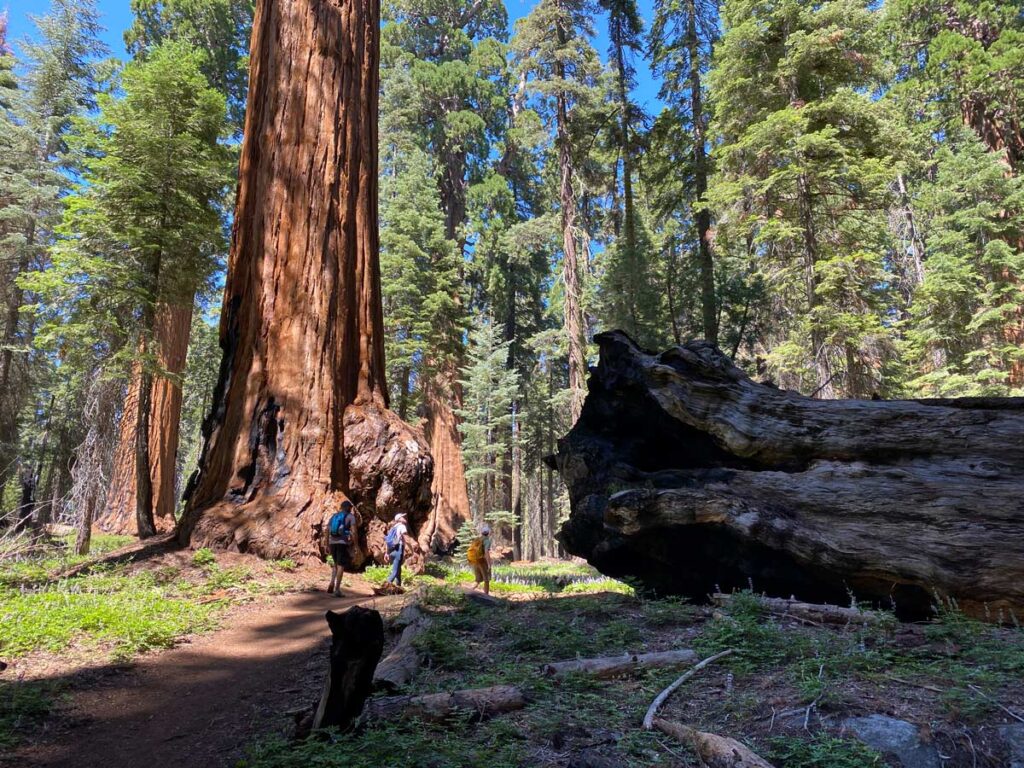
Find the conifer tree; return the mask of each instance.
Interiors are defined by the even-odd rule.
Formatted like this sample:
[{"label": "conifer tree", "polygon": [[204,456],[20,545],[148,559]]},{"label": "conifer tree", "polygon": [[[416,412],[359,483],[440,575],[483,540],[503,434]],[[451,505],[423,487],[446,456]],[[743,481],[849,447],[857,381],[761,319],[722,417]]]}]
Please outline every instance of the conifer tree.
[{"label": "conifer tree", "polygon": [[[59,399],[35,385],[41,384],[50,363],[34,353],[34,322],[20,308],[36,300],[22,282],[27,272],[45,267],[54,228],[60,217],[60,197],[67,192],[76,160],[69,154],[63,138],[73,117],[95,105],[97,59],[107,53],[98,37],[100,29],[94,0],[54,0],[47,15],[32,18],[37,31],[34,39],[23,43],[25,69],[19,81],[12,78],[13,59],[5,58],[6,95],[4,99],[3,163],[10,169],[0,182],[0,289],[3,299],[0,342],[0,488],[6,481],[19,451],[23,468],[39,467],[43,457],[35,454],[46,440],[21,440],[24,416],[34,420],[42,413],[41,425],[53,421],[52,407],[74,409],[76,405],[73,392]],[[39,482],[38,469],[28,469],[26,476],[33,484]],[[40,398],[33,408],[27,402],[33,392]],[[2,45],[11,56],[6,42]]]},{"label": "conifer tree", "polygon": [[[650,50],[655,71],[663,78],[660,96],[670,105],[659,118],[658,135],[665,140],[650,154],[655,163],[668,159],[662,149],[668,149],[685,135],[688,152],[687,163],[681,164],[673,151],[655,183],[661,188],[661,205],[664,215],[684,207],[686,226],[681,233],[683,240],[696,254],[699,267],[702,332],[705,339],[717,345],[719,338],[719,299],[716,295],[715,266],[711,240],[711,212],[705,200],[711,170],[708,155],[708,111],[706,107],[706,78],[710,69],[712,49],[718,33],[718,0],[658,0],[650,41]],[[676,242],[676,233],[671,231],[669,244],[670,258],[667,267],[670,281],[675,279],[676,249],[683,245]],[[688,174],[680,174],[680,167],[687,168]]]},{"label": "conifer tree", "polygon": [[719,211],[719,230],[737,242],[749,237],[778,308],[773,312],[779,340],[772,345],[768,363],[786,386],[820,397],[869,396],[879,388],[881,370],[891,355],[891,334],[884,321],[887,306],[885,268],[888,242],[882,214],[888,203],[888,186],[896,171],[893,158],[903,138],[888,111],[867,92],[879,71],[880,54],[877,27],[867,1],[833,0],[824,3],[790,0],[768,5],[754,0],[728,0],[723,5],[724,33],[709,81],[715,103],[714,131],[724,139],[714,152],[718,170],[709,196]]},{"label": "conifer tree", "polygon": [[244,115],[248,73],[248,58],[252,24],[253,0],[132,0],[133,25],[123,34],[128,52],[137,57],[143,57],[166,40],[178,40],[188,43],[201,54],[201,70],[211,86],[227,98],[229,119],[236,131],[241,132]]},{"label": "conifer tree", "polygon": [[1019,394],[1023,389],[1011,379],[1015,367],[1024,363],[1024,350],[1005,329],[1015,326],[1024,302],[1024,287],[1016,276],[1024,274],[1024,252],[1014,244],[1024,229],[1024,184],[1019,177],[1009,176],[1000,156],[987,150],[976,135],[960,126],[935,152],[935,181],[920,186],[914,206],[921,219],[923,249],[927,256],[921,284],[916,288],[905,325],[909,366],[917,375],[908,384],[914,396],[955,396]]},{"label": "conifer tree", "polygon": [[225,99],[210,88],[199,70],[201,57],[184,43],[169,42],[158,47],[146,61],[129,63],[123,74],[124,99],[102,93],[97,118],[79,120],[74,138],[83,153],[83,181],[67,201],[60,239],[53,248],[51,268],[33,275],[29,283],[45,300],[41,333],[50,344],[93,350],[108,373],[127,373],[134,364],[139,370],[134,451],[136,524],[140,537],[154,533],[149,420],[153,379],[165,369],[153,342],[161,306],[180,303],[212,270],[214,256],[223,247],[218,202],[228,179],[230,154],[218,143],[225,133]]},{"label": "conifer tree", "polygon": [[511,408],[518,389],[518,373],[507,366],[509,342],[503,341],[500,327],[490,317],[480,317],[475,321],[467,353],[467,361],[461,381],[464,394],[464,406],[459,409],[460,425],[474,520],[479,523],[485,520],[504,525],[514,525],[515,521],[512,511],[504,507],[505,497],[500,488],[502,472],[501,460],[510,450],[511,428],[515,416]]},{"label": "conifer tree", "polygon": [[592,34],[592,9],[587,0],[541,0],[529,15],[517,23],[512,49],[526,83],[527,90],[537,99],[539,112],[545,119],[554,138],[558,172],[558,195],[562,244],[562,277],[564,285],[564,314],[565,332],[568,340],[570,407],[573,422],[579,415],[585,395],[586,357],[585,322],[583,308],[583,273],[586,265],[581,261],[576,229],[578,197],[576,191],[574,122],[580,105],[594,98],[594,88],[599,69],[598,58],[588,39]]}]

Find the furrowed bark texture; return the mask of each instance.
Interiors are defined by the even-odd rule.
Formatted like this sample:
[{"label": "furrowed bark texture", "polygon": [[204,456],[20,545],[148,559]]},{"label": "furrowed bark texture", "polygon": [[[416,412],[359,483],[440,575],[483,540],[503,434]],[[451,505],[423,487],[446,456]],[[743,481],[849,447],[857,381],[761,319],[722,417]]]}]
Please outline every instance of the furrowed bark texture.
[{"label": "furrowed bark texture", "polygon": [[224,355],[198,474],[190,481],[179,536],[183,541],[253,552],[267,557],[322,558],[324,524],[345,496],[356,504],[362,520],[358,561],[369,554],[382,557],[384,522],[397,512],[407,512],[412,530],[417,530],[429,508],[432,465],[423,437],[387,410],[377,230],[377,111],[380,4],[375,0],[305,0],[299,2],[259,1],[255,11],[249,92],[234,227],[220,332]]},{"label": "furrowed bark texture", "polygon": [[862,598],[890,601],[906,615],[927,611],[937,597],[955,599],[964,610],[994,619],[1010,610],[1024,616],[1024,552],[1019,533],[1024,522],[1024,398],[899,401],[819,401],[753,382],[712,345],[697,341],[656,355],[644,352],[620,331],[598,336],[602,356],[581,419],[560,443],[556,461],[569,489],[572,514],[559,535],[566,548],[610,575],[634,575],[657,589],[702,598],[721,589],[747,588],[818,602],[849,604],[849,591]]},{"label": "furrowed bark texture", "polygon": [[[152,491],[153,517],[158,533],[173,530],[176,501],[176,463],[183,392],[178,382],[169,377],[153,377],[150,407],[149,450]],[[141,372],[136,368],[129,383],[120,424],[110,489],[106,506],[96,525],[106,532],[127,535],[137,535],[136,501],[135,441],[138,422],[137,408]],[[162,306],[156,314],[156,336],[160,366],[171,374],[180,375],[185,367],[192,313],[192,304]]]},{"label": "furrowed bark texture", "polygon": [[460,527],[471,516],[457,417],[453,409],[461,407],[461,393],[457,383],[458,371],[452,370],[444,374],[439,374],[432,380],[425,382],[424,396],[426,409],[425,431],[434,465],[431,508],[428,519],[419,531],[418,544],[426,552],[447,553],[451,550]]}]

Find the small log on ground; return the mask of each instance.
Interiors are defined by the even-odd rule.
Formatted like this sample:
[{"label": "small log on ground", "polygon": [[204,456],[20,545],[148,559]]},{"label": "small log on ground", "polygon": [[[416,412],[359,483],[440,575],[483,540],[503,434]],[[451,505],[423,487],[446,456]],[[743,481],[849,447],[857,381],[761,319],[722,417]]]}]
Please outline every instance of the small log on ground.
[{"label": "small log on ground", "polygon": [[429,617],[423,616],[405,627],[396,646],[378,665],[373,680],[374,690],[395,691],[406,686],[417,673],[420,662],[419,653],[414,644],[415,638],[428,628],[431,622]]},{"label": "small log on ground", "polygon": [[480,591],[469,588],[460,588],[465,595],[467,599],[473,602],[490,607],[501,605],[504,601],[491,595],[486,594]]},{"label": "small log on ground", "polygon": [[638,672],[645,669],[676,666],[684,664],[691,664],[697,661],[697,654],[688,648],[668,651],[643,654],[625,654],[621,656],[570,660],[545,664],[542,668],[543,675],[552,676],[559,676],[570,673],[579,673],[588,674],[598,678],[610,678]]},{"label": "small log on ground", "polygon": [[[856,625],[877,624],[884,619],[876,612],[831,605],[808,603],[792,599],[760,597],[760,602],[770,613],[781,616],[790,616],[822,624]],[[714,601],[721,605],[727,604],[732,596],[728,594],[716,593],[713,597]]]},{"label": "small log on ground", "polygon": [[507,685],[499,685],[487,688],[463,690],[439,694],[394,696],[371,700],[367,703],[364,719],[368,721],[379,720],[417,719],[432,722],[441,722],[453,717],[463,716],[474,722],[504,713],[521,709],[526,705],[526,698],[519,688]]},{"label": "small log on ground", "polygon": [[858,598],[891,603],[903,618],[930,613],[936,597],[955,600],[961,609],[979,617],[1024,616],[1024,553],[1019,534],[1024,521],[1024,398],[971,398],[909,401],[817,400],[752,381],[713,345],[697,341],[656,354],[645,352],[620,331],[597,335],[601,355],[582,414],[560,445],[554,460],[568,488],[572,513],[558,536],[569,552],[581,556],[609,576],[635,576],[651,589],[702,599],[714,592],[745,588],[751,580],[758,591],[820,603],[845,604],[851,589]]},{"label": "small log on ground", "polygon": [[682,743],[691,745],[707,768],[773,768],[772,765],[735,739],[697,730],[679,723],[662,719],[655,719],[654,727]]},{"label": "small log on ground", "polygon": [[355,606],[342,613],[327,611],[326,618],[332,634],[328,672],[321,698],[312,722],[312,728],[330,727],[349,728],[362,711],[364,704],[371,692],[374,672],[382,654],[384,642],[384,630],[382,618],[377,611]]}]

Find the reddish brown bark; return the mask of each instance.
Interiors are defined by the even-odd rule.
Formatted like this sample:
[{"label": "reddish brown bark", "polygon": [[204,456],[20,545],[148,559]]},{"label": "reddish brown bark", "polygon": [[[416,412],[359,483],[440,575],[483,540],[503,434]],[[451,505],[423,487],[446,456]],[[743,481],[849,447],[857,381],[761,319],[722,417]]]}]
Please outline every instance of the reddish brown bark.
[{"label": "reddish brown bark", "polygon": [[461,408],[461,395],[454,373],[450,376],[438,376],[424,384],[424,400],[427,411],[425,430],[434,464],[434,472],[431,490],[432,500],[430,514],[418,537],[420,547],[427,551],[443,552],[447,550],[455,538],[461,525],[471,516],[457,417],[452,408]]},{"label": "reddish brown bark", "polygon": [[[152,493],[153,517],[158,533],[173,530],[176,501],[175,476],[182,398],[180,383],[174,378],[159,376],[152,379],[149,427],[149,458]],[[140,372],[137,367],[130,381],[124,404],[107,503],[102,515],[97,521],[97,526],[106,532],[129,535],[137,535],[136,504],[136,470],[135,466]],[[184,371],[192,316],[192,304],[162,306],[156,314],[155,336],[158,347],[158,362],[165,371],[176,377]]]},{"label": "reddish brown bark", "polygon": [[377,229],[377,128],[379,4],[376,0],[259,0],[255,10],[249,90],[234,227],[220,331],[224,355],[197,475],[190,481],[179,536],[182,541],[254,552],[263,556],[307,559],[321,556],[324,524],[343,496],[353,499],[362,514],[361,550],[379,539],[384,520],[398,511],[407,512],[414,532],[428,511],[431,459],[421,435],[387,411]]}]

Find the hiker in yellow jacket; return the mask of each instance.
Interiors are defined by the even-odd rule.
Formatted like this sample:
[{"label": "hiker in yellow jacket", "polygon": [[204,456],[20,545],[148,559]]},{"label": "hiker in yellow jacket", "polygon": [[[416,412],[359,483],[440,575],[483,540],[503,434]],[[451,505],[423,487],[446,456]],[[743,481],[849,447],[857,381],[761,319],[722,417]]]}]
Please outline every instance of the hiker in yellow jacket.
[{"label": "hiker in yellow jacket", "polygon": [[467,552],[467,559],[474,572],[475,578],[474,590],[484,583],[484,593],[489,595],[489,589],[491,574],[491,562],[490,558],[491,540],[490,536],[491,532],[490,526],[485,523],[481,529],[481,535],[472,542]]}]

